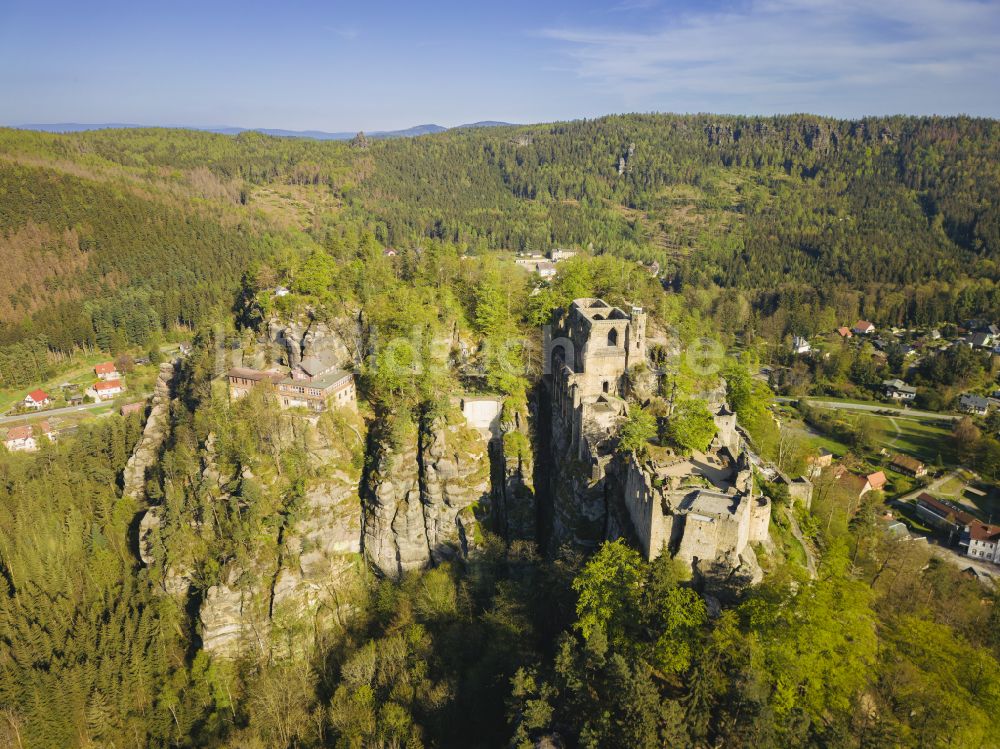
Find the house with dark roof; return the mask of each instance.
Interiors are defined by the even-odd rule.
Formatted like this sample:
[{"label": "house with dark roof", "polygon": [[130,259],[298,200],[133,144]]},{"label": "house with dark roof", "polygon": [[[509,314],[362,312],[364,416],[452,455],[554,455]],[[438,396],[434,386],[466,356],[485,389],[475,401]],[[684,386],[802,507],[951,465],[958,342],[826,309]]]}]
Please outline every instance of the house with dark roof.
[{"label": "house with dark roof", "polygon": [[927,466],[912,456],[897,454],[892,458],[890,465],[892,469],[902,474],[917,478],[926,476],[927,472]]},{"label": "house with dark roof", "polygon": [[989,405],[988,399],[979,395],[966,393],[960,396],[958,406],[960,411],[970,414],[984,416],[988,413]]},{"label": "house with dark roof", "polygon": [[882,382],[882,389],[885,396],[895,400],[906,401],[911,401],[915,399],[916,393],[916,388],[908,385],[902,379],[897,379],[886,380]]},{"label": "house with dark roof", "polygon": [[977,332],[972,334],[969,340],[970,345],[974,348],[984,349],[992,347],[993,342],[993,338],[989,333],[983,332]]}]

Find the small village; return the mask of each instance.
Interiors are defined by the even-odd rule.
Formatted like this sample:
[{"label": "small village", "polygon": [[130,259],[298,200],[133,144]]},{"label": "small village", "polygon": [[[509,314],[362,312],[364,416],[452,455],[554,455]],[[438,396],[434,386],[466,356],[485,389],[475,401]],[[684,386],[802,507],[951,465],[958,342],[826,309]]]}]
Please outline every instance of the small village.
[{"label": "small village", "polygon": [[[925,373],[932,358],[953,350],[964,357],[966,351],[984,360],[987,376],[1000,360],[1000,327],[982,319],[928,329],[891,328],[883,331],[867,320],[860,320],[822,337],[793,336],[784,363],[762,369],[760,375],[781,394],[774,407],[776,419],[829,446],[807,456],[808,476],[816,490],[836,494],[857,513],[869,492],[885,501],[879,518],[891,533],[922,543],[929,541],[949,554],[969,561],[968,574],[988,580],[1000,571],[991,565],[1000,563],[1000,491],[964,464],[958,450],[947,450],[966,431],[996,434],[1000,393],[993,378],[983,375],[977,387],[961,391],[959,378],[951,389],[929,383]],[[897,375],[869,383],[866,397],[806,394],[794,379],[804,362],[820,371],[825,361],[846,348],[859,358],[868,352],[874,365]],[[856,447],[849,448],[851,419],[855,429],[862,420],[875,433],[866,458],[858,459]],[[806,418],[789,406],[801,408],[805,404]]]}]

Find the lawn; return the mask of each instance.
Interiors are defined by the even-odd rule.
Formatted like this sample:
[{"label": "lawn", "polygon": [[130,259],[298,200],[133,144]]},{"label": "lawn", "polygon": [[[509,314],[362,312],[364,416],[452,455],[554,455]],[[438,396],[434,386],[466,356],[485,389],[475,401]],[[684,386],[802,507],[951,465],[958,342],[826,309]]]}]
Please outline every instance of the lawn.
[{"label": "lawn", "polygon": [[907,418],[872,415],[876,422],[880,431],[879,446],[884,447],[889,451],[903,453],[914,457],[929,465],[935,464],[939,458],[946,464],[953,464],[956,458],[950,436],[950,430],[935,421],[925,421]]}]

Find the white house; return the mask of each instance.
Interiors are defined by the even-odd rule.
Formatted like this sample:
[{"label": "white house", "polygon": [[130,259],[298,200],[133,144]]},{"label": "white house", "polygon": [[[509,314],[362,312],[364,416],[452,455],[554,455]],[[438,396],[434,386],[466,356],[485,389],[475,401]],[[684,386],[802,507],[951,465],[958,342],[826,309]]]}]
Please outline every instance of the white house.
[{"label": "white house", "polygon": [[40,389],[36,389],[27,395],[24,400],[24,406],[37,410],[44,408],[50,405],[52,401],[49,395],[44,391]]},{"label": "white house", "polygon": [[908,385],[904,381],[898,379],[886,380],[882,382],[883,391],[886,396],[895,400],[906,401],[911,401],[915,399],[916,393],[916,388]]},{"label": "white house", "polygon": [[120,375],[117,370],[116,365],[112,362],[106,362],[95,365],[94,370],[96,376],[103,381],[118,379]]},{"label": "white house", "polygon": [[5,438],[4,443],[7,449],[12,452],[18,451],[31,452],[37,450],[38,445],[31,426],[29,425],[15,426],[9,430]]},{"label": "white house", "polygon": [[559,248],[554,248],[550,254],[551,260],[556,263],[574,257],[577,253],[576,251]]},{"label": "white house", "polygon": [[805,337],[799,336],[794,336],[792,343],[792,352],[796,354],[805,354],[811,352],[811,345]]},{"label": "white house", "polygon": [[105,381],[99,381],[93,384],[86,392],[87,395],[96,401],[105,401],[113,399],[124,391],[124,386],[121,380],[116,379]]},{"label": "white house", "polygon": [[17,426],[10,429],[4,439],[4,443],[8,450],[15,451],[33,452],[38,449],[39,444],[37,435],[40,434],[54,442],[57,434],[46,419],[37,423],[34,428],[29,424]]},{"label": "white house", "polygon": [[959,545],[963,547],[967,556],[992,562],[1000,563],[1000,526],[983,523],[977,521],[965,526]]},{"label": "white house", "polygon": [[988,413],[989,405],[988,399],[979,395],[966,393],[960,396],[959,403],[959,410],[965,413],[984,416]]},{"label": "white house", "polygon": [[874,324],[870,322],[862,320],[858,320],[855,324],[852,330],[855,334],[863,335],[867,335],[875,332],[876,329]]}]

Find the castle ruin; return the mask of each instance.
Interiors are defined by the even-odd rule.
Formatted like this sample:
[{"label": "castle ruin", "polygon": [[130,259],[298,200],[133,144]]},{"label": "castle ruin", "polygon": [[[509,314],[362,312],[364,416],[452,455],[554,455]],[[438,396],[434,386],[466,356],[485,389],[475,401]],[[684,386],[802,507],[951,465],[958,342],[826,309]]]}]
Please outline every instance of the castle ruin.
[{"label": "castle ruin", "polygon": [[[563,530],[573,531],[569,505],[593,527],[603,517],[601,532],[605,538],[628,534],[628,524],[647,560],[666,552],[706,576],[743,569],[752,583],[761,578],[751,544],[767,542],[771,507],[769,499],[754,492],[752,472],[735,415],[724,402],[711,404],[717,433],[707,452],[679,457],[667,450],[656,450],[657,457],[640,462],[633,456],[623,460],[615,454],[619,429],[628,412],[629,370],[646,362],[646,313],[635,305],[627,312],[600,299],[586,298],[574,300],[567,310],[554,313],[550,336],[546,341],[554,465],[554,497],[557,532],[562,519]],[[624,508],[627,519],[616,528],[608,508],[615,502]]]}]

